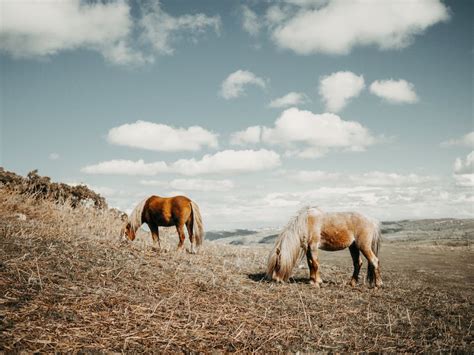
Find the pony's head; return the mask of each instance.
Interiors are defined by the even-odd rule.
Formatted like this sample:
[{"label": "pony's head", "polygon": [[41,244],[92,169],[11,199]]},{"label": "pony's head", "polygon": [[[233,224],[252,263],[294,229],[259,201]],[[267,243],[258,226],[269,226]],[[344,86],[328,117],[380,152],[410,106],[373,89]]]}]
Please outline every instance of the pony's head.
[{"label": "pony's head", "polygon": [[120,236],[121,237],[127,238],[128,240],[132,241],[135,239],[136,235],[135,231],[132,227],[130,222],[127,216],[125,215],[123,216],[122,217],[123,225],[121,229]]}]

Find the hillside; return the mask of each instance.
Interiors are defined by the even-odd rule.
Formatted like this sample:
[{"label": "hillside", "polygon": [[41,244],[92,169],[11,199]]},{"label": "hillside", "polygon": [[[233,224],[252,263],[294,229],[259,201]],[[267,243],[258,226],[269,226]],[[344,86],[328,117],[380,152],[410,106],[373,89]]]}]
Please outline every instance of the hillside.
[{"label": "hillside", "polygon": [[[49,198],[40,199],[4,186],[0,190],[0,351],[157,351],[161,352],[238,351],[252,352],[289,351],[379,351],[404,352],[473,351],[472,323],[474,267],[471,235],[460,234],[457,223],[438,223],[442,235],[464,235],[464,241],[450,246],[413,242],[409,240],[388,242],[383,245],[381,259],[385,288],[369,290],[363,283],[353,289],[346,285],[352,271],[349,252],[320,253],[324,287],[318,290],[309,285],[306,266],[296,269],[292,282],[285,284],[270,283],[263,279],[267,254],[271,245],[257,242],[247,245],[225,245],[216,240],[206,242],[197,255],[175,252],[178,239],[173,230],[162,230],[163,249],[160,253],[151,248],[148,234],[142,231],[134,243],[119,239],[120,217],[117,211],[80,204],[75,206]],[[404,228],[413,222],[399,222]]]},{"label": "hillside", "polygon": [[[448,218],[444,219],[433,219],[413,220],[389,221],[381,223],[381,228],[385,243],[400,243],[404,242],[412,244],[428,245],[467,246],[471,246],[474,242],[474,219],[457,219]],[[224,244],[237,245],[244,245],[273,244],[281,229],[266,228],[261,230],[252,230],[240,229],[232,231],[215,231],[209,232],[210,236],[210,240]]]}]

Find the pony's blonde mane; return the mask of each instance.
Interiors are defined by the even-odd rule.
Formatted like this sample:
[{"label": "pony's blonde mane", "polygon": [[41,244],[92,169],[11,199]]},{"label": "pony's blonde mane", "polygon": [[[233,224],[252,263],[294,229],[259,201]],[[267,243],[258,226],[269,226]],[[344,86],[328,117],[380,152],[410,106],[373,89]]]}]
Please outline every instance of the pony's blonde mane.
[{"label": "pony's blonde mane", "polygon": [[279,281],[287,281],[290,276],[295,265],[304,255],[306,251],[308,237],[308,215],[311,213],[324,213],[317,207],[306,206],[299,210],[297,215],[290,220],[278,237],[268,259],[267,270],[267,278]]},{"label": "pony's blonde mane", "polygon": [[145,204],[148,199],[148,197],[144,199],[134,208],[129,218],[129,222],[133,231],[136,231],[142,224],[142,215],[143,209]]}]

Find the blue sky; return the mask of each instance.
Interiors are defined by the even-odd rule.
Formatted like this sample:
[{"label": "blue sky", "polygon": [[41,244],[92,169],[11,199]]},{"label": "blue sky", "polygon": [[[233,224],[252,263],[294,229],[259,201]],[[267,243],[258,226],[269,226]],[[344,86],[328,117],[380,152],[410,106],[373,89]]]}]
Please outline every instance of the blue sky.
[{"label": "blue sky", "polygon": [[472,41],[473,5],[472,1],[386,1],[294,0],[266,2],[248,1],[185,1],[29,2],[1,0],[0,46],[1,80],[1,167],[23,174],[35,168],[57,181],[87,184],[106,196],[111,205],[128,211],[145,196],[184,194],[196,200],[210,229],[250,228],[282,225],[301,205],[314,204],[328,210],[357,210],[381,219],[455,217],[473,217],[474,162]]}]

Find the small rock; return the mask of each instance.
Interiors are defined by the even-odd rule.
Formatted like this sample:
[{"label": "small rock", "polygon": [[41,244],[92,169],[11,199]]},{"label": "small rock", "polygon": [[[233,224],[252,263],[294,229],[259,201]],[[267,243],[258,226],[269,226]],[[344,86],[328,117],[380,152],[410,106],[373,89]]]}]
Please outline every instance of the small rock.
[{"label": "small rock", "polygon": [[25,214],[21,213],[16,213],[15,216],[18,220],[22,221],[26,221],[27,220],[27,216]]}]

